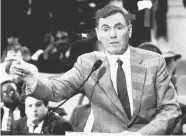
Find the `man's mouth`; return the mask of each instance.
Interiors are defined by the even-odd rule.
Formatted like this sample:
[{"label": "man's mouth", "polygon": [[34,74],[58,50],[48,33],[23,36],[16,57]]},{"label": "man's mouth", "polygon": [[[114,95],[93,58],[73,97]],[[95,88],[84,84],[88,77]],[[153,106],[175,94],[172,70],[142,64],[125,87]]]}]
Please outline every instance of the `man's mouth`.
[{"label": "man's mouth", "polygon": [[120,42],[110,42],[110,44],[118,44]]},{"label": "man's mouth", "polygon": [[38,117],[38,114],[33,114],[33,117]]}]

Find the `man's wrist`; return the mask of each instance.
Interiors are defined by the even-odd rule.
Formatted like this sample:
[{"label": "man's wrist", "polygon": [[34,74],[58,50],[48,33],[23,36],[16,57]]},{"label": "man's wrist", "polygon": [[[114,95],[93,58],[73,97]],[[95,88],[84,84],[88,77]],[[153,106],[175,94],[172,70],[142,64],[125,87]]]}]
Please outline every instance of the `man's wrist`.
[{"label": "man's wrist", "polygon": [[26,84],[25,83],[26,89],[25,87],[25,92],[27,95],[33,92],[35,89],[37,85],[37,80],[35,80],[35,82],[30,86],[29,86]]}]

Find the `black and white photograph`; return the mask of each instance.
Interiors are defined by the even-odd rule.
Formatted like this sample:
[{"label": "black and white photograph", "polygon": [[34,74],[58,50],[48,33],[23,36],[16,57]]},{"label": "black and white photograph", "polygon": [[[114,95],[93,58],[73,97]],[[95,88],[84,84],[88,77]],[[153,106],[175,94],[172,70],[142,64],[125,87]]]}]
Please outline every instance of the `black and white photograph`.
[{"label": "black and white photograph", "polygon": [[1,33],[0,84],[1,100],[0,98],[1,118],[1,135],[51,135],[74,136],[135,136],[158,135],[186,135],[186,0],[0,0]]}]

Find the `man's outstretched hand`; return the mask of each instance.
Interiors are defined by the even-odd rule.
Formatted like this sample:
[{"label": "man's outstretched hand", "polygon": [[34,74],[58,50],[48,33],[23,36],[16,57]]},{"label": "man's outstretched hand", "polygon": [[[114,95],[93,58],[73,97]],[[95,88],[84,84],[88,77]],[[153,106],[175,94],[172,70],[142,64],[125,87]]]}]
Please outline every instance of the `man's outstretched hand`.
[{"label": "man's outstretched hand", "polygon": [[37,80],[38,74],[38,70],[36,66],[32,64],[25,62],[22,60],[17,60],[13,61],[13,62],[10,68],[10,73],[16,75],[20,76],[24,82],[28,87],[31,87]]}]

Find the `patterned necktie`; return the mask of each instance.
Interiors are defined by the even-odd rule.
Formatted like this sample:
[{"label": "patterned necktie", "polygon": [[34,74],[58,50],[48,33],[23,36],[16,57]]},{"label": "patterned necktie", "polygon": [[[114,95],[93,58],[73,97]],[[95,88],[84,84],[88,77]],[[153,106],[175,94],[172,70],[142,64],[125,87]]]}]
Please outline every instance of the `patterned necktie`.
[{"label": "patterned necktie", "polygon": [[127,89],[126,78],[125,79],[125,74],[122,68],[122,66],[123,62],[119,59],[117,61],[118,65],[117,74],[117,88],[118,96],[125,111],[127,116],[129,119],[130,121],[131,117],[131,112],[129,100]]},{"label": "patterned necktie", "polygon": [[7,124],[7,130],[11,131],[9,130],[11,130],[11,126],[13,119],[13,113],[10,109],[9,112],[9,114]]},{"label": "patterned necktie", "polygon": [[9,111],[9,115],[7,121],[7,130],[10,131],[11,129],[11,127],[13,119],[13,113],[10,109]]}]

